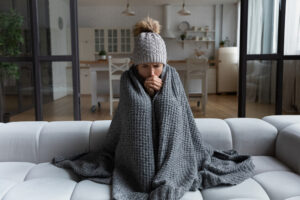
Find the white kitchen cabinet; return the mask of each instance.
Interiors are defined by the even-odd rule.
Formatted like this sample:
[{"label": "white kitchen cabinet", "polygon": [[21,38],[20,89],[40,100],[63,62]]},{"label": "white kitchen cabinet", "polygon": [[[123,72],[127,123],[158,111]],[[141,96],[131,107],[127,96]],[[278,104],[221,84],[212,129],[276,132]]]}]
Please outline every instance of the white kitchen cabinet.
[{"label": "white kitchen cabinet", "polygon": [[[208,79],[207,92],[209,94],[215,94],[216,92],[216,69],[214,67],[210,67],[207,72]],[[192,94],[197,94],[202,93],[202,80],[198,79],[191,79],[193,80],[188,80],[190,81],[189,86],[189,93]]]},{"label": "white kitchen cabinet", "polygon": [[132,29],[127,27],[122,27],[124,28],[95,28],[95,41],[94,54],[97,54],[100,50],[104,49],[108,54],[121,54],[132,53],[133,49],[134,39],[132,31]]},{"label": "white kitchen cabinet", "polygon": [[[80,67],[80,92],[81,94],[85,94],[90,95],[91,93],[91,81],[90,77],[89,68],[85,67]],[[73,88],[72,73],[71,66],[69,66],[68,65],[66,74],[67,84],[67,88]],[[67,92],[69,93],[67,94],[71,95],[73,94],[73,90],[71,90]]]},{"label": "white kitchen cabinet", "polygon": [[94,28],[79,28],[79,59],[82,60],[95,60],[95,39]]},{"label": "white kitchen cabinet", "polygon": [[80,70],[80,93],[82,94],[86,94],[90,95],[91,93],[91,82],[89,68],[85,68],[81,67]]},{"label": "white kitchen cabinet", "polygon": [[218,79],[217,91],[218,93],[227,92],[237,92],[238,84],[238,48],[236,47],[223,47],[218,49],[218,60],[219,58],[220,62],[218,65],[217,79]]},{"label": "white kitchen cabinet", "polygon": [[[216,67],[214,66],[210,66],[208,70],[208,94],[215,94],[216,92]],[[183,85],[185,81],[185,79],[184,81],[186,74],[186,63],[176,62],[172,62],[171,66],[175,68],[179,74],[182,82]],[[200,79],[191,79],[193,80],[188,80],[190,81],[188,91],[189,89],[189,93],[194,94],[192,93],[198,94],[202,92],[201,89],[202,88]]]}]

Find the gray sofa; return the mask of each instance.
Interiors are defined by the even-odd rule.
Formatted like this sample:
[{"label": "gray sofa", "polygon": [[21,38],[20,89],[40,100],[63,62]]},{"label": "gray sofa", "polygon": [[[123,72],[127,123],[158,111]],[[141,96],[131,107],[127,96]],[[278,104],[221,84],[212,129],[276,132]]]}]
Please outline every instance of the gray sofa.
[{"label": "gray sofa", "polygon": [[[111,187],[86,180],[79,182],[76,176],[68,171],[54,166],[48,162],[55,156],[60,155],[66,156],[89,151],[97,151],[102,143],[111,121],[66,121],[62,122],[13,122],[5,124],[0,124],[0,200],[110,200]],[[196,119],[196,123],[206,142],[219,149],[237,149],[240,153],[253,155],[253,160],[256,166],[255,175],[237,186],[222,186],[194,192],[187,192],[181,200],[230,200],[248,200],[252,199],[271,200],[300,200],[300,116],[282,115],[280,116],[268,116],[261,119],[249,118],[211,119]]]}]

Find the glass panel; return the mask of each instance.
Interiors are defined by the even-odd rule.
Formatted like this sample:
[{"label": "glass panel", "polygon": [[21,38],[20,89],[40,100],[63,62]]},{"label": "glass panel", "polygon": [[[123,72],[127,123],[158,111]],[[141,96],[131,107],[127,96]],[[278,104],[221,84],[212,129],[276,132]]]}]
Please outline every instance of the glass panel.
[{"label": "glass panel", "polygon": [[126,47],[126,51],[129,52],[130,52],[130,45],[127,45]]},{"label": "glass panel", "polygon": [[285,29],[285,38],[284,51],[285,55],[300,55],[300,1],[298,0],[287,0],[286,3],[286,8]]},{"label": "glass panel", "polygon": [[40,42],[40,47],[41,55],[71,55],[71,43],[70,20],[70,0],[39,0],[38,3],[39,20]]},{"label": "glass panel", "polygon": [[126,31],[126,34],[129,38],[130,34],[130,30],[128,28]]},{"label": "glass panel", "polygon": [[116,37],[117,37],[117,30],[113,30],[113,36]]},{"label": "glass panel", "polygon": [[300,114],[300,60],[286,60],[285,62],[284,60],[283,81],[283,96],[282,103],[283,101],[282,110],[282,114]]},{"label": "glass panel", "polygon": [[257,0],[249,0],[248,9],[248,23],[247,54],[266,54],[277,53],[278,24],[279,12],[279,0],[263,0],[265,1]]},{"label": "glass panel", "polygon": [[108,30],[108,36],[111,37],[112,37],[112,30]]},{"label": "glass panel", "polygon": [[253,117],[260,118],[264,116],[269,115],[275,114],[275,105],[276,83],[276,61],[258,61],[248,61],[247,64],[246,87],[246,117]]},{"label": "glass panel", "polygon": [[130,43],[130,38],[129,37],[126,39],[127,43]]},{"label": "glass panel", "polygon": [[123,43],[121,46],[121,51],[124,52],[125,52],[125,45]]},{"label": "glass panel", "polygon": [[43,119],[47,121],[74,120],[73,113],[73,90],[72,71],[72,67],[71,62],[41,62],[42,76],[42,86],[41,90],[43,97]]},{"label": "glass panel", "polygon": [[34,95],[34,87],[33,68],[31,62],[17,63],[5,63],[0,63],[0,68],[2,68],[5,64],[5,68],[15,69],[17,70],[15,75],[19,74],[19,78],[16,78],[7,74],[0,74],[0,114],[2,110],[4,112],[0,115],[4,116],[4,121],[35,121]]},{"label": "glass panel", "polygon": [[[6,1],[2,0],[0,3],[0,40],[4,41],[1,47],[0,52],[0,56],[32,56],[32,47],[31,43],[32,43],[31,33],[30,10],[29,0],[17,1]],[[11,35],[11,31],[21,29],[20,42],[17,42],[15,46],[20,52],[14,55],[8,54],[8,47],[12,48],[12,43],[8,42]],[[4,23],[4,21],[12,21],[19,22],[21,26],[11,26],[10,23]],[[14,10],[14,14],[10,12],[11,9]],[[21,42],[23,39],[23,43]],[[12,40],[16,41],[15,39]]]},{"label": "glass panel", "polygon": [[121,37],[124,37],[125,35],[125,30],[123,29],[121,29]]}]

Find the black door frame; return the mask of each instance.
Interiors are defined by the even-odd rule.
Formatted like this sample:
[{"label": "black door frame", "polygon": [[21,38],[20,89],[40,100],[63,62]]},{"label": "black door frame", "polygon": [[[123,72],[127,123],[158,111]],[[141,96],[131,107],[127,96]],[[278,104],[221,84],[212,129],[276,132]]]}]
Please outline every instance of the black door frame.
[{"label": "black door frame", "polygon": [[35,113],[35,118],[38,122],[43,120],[43,99],[41,91],[42,86],[41,79],[41,67],[40,62],[58,62],[67,61],[72,62],[73,102],[74,120],[81,120],[80,105],[80,89],[79,66],[79,61],[78,38],[78,15],[77,0],[70,0],[70,13],[71,31],[71,35],[72,55],[46,56],[41,56],[39,46],[39,27],[38,4],[38,0],[29,0],[30,8],[31,33],[32,41],[32,56],[24,57],[0,57],[0,62],[31,62],[33,66],[34,85]]},{"label": "black door frame", "polygon": [[247,36],[248,24],[247,26],[248,20],[248,4],[249,0],[241,0],[241,9],[240,32],[240,52],[239,83],[238,109],[238,117],[245,117],[246,113],[246,84],[247,62],[249,60],[267,60],[272,61],[277,60],[276,83],[276,88],[275,111],[275,115],[282,115],[282,100],[283,78],[283,64],[284,60],[300,60],[300,55],[284,55],[284,44],[285,22],[286,0],[280,0],[279,3],[278,38],[277,43],[277,54],[247,54]]}]

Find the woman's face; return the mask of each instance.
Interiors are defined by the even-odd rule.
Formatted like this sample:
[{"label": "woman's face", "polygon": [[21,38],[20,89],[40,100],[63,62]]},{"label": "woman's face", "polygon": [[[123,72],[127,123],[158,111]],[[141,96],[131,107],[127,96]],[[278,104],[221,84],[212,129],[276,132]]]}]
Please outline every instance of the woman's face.
[{"label": "woman's face", "polygon": [[159,76],[161,75],[163,68],[163,63],[143,63],[145,64],[141,64],[137,65],[137,69],[139,73],[139,75],[143,77],[145,79],[150,77],[154,75]]}]

